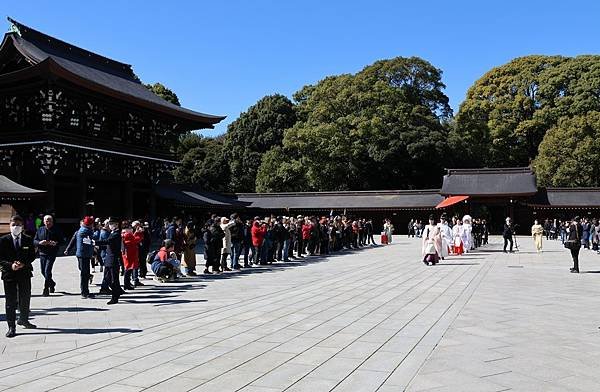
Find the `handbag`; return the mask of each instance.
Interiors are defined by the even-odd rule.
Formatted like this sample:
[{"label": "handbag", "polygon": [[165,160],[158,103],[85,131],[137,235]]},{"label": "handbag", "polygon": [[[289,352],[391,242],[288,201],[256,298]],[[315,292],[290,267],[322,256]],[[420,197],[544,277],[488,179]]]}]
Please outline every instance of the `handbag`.
[{"label": "handbag", "polygon": [[580,242],[577,225],[576,223],[575,226],[576,239],[572,240],[570,239],[565,241],[564,246],[566,248],[572,250],[572,249],[576,249],[580,246]]},{"label": "handbag", "polygon": [[432,240],[428,240],[426,244],[425,250],[425,254],[436,254],[437,252],[435,248],[434,244]]}]

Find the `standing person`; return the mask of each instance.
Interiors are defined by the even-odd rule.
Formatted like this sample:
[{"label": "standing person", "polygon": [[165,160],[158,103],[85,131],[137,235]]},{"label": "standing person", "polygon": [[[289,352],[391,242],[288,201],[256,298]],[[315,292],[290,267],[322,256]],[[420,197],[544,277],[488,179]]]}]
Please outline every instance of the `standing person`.
[{"label": "standing person", "polygon": [[585,218],[584,217],[582,226],[583,232],[581,239],[582,244],[585,249],[590,249],[589,243],[590,243],[589,239],[590,237],[591,225],[587,218]]},{"label": "standing person", "polygon": [[95,296],[89,292],[89,287],[91,275],[90,273],[91,259],[93,256],[94,249],[93,240],[93,232],[92,228],[94,223],[94,218],[91,216],[85,216],[76,235],[76,255],[78,262],[78,267],[80,271],[80,282],[81,298],[92,298]]},{"label": "standing person", "polygon": [[38,249],[40,260],[40,269],[45,281],[42,295],[46,297],[55,292],[56,283],[52,278],[52,270],[58,251],[59,246],[65,241],[62,234],[58,227],[54,225],[54,221],[52,215],[46,215],[43,220],[44,225],[37,229],[33,243]]},{"label": "standing person", "polygon": [[[231,233],[230,229],[237,223],[231,221],[226,217],[221,217],[221,229],[224,234],[222,241],[223,245],[221,251],[221,267],[223,271],[232,271],[227,265],[227,259],[231,252]],[[232,261],[232,268],[233,266],[233,259]]]},{"label": "standing person", "polygon": [[143,227],[136,221],[132,223],[135,228],[135,233],[133,227],[125,227],[122,232],[123,249],[122,256],[125,269],[124,282],[124,288],[127,290],[132,290],[137,286],[144,286],[139,280],[138,273],[140,263],[139,256],[139,245],[143,240]]},{"label": "standing person", "polygon": [[567,229],[567,234],[568,236],[565,242],[565,246],[570,250],[573,262],[573,266],[570,270],[571,273],[579,273],[579,259],[578,259],[581,246],[581,240],[583,233],[583,228],[580,222],[579,216],[576,216],[573,221]]},{"label": "standing person", "polygon": [[441,244],[440,248],[441,248],[440,256],[442,260],[449,255],[449,251],[452,243],[453,243],[452,229],[449,227],[446,213],[443,213],[440,218],[440,223],[436,226],[439,228],[441,240]]},{"label": "standing person", "polygon": [[256,217],[252,225],[251,233],[253,249],[253,258],[252,262],[256,265],[260,263],[261,265],[266,264],[262,261],[261,248],[262,250],[267,228],[266,223],[262,222],[263,223],[259,222],[260,217]]},{"label": "standing person", "polygon": [[486,220],[484,218],[482,221],[482,228],[481,226],[482,234],[482,243],[483,245],[487,245],[488,243],[489,232]]},{"label": "standing person", "polygon": [[182,218],[174,217],[172,221],[169,225],[166,230],[165,237],[173,241],[175,251],[178,260],[181,260],[184,245],[183,222]]},{"label": "standing person", "polygon": [[375,245],[374,236],[373,231],[374,233],[373,222],[372,224],[372,219],[368,219],[366,223],[365,224],[367,238],[366,236],[366,244],[369,245]]},{"label": "standing person", "polygon": [[507,217],[505,221],[503,232],[504,245],[503,250],[504,253],[507,253],[507,246],[510,242],[510,253],[514,252],[513,251],[513,239],[512,237],[514,233],[514,230],[511,219],[510,217]]},{"label": "standing person", "polygon": [[243,245],[244,231],[244,223],[236,212],[230,215],[230,220],[235,224],[230,228],[231,238],[231,258],[232,268],[237,270],[241,269],[239,262]]},{"label": "standing person", "polygon": [[[252,226],[252,221],[248,220],[243,224],[242,229],[243,244],[244,264],[244,268],[250,268],[252,265],[252,260],[254,257],[254,252],[252,242],[252,236],[251,232]],[[252,250],[252,253],[249,252]]]},{"label": "standing person", "polygon": [[105,253],[103,258],[104,266],[104,276],[103,285],[100,291],[101,294],[110,294],[112,299],[106,303],[109,305],[116,304],[123,291],[120,285],[119,276],[120,263],[119,260],[122,254],[122,239],[118,220],[114,218],[108,218],[108,228],[110,231],[109,235],[105,238],[101,237],[96,243],[97,245],[105,247]]},{"label": "standing person", "polygon": [[438,263],[441,255],[442,240],[439,227],[435,225],[435,220],[433,215],[430,215],[429,220],[429,224],[425,226],[423,230],[422,249],[422,261],[427,265],[434,265]]},{"label": "standing person", "polygon": [[453,253],[457,255],[461,255],[464,253],[463,238],[464,231],[462,221],[457,219],[458,218],[453,218],[454,223],[455,223],[452,229],[453,239]]},{"label": "standing person", "polygon": [[[32,238],[23,233],[23,219],[19,216],[13,216],[10,220],[10,233],[0,237],[0,266],[5,294],[5,304],[6,318],[8,325],[8,330],[5,337],[11,338],[16,336],[16,323],[26,329],[33,329],[37,327],[29,321],[31,291],[32,263],[35,258],[35,250]],[[19,320],[16,322],[16,311],[17,305],[19,308]]]},{"label": "standing person", "polygon": [[391,244],[392,242],[392,236],[394,229],[393,224],[392,226],[391,220],[387,219],[386,218],[384,225],[384,230],[386,233],[388,240],[388,244]]},{"label": "standing person", "polygon": [[465,215],[462,220],[463,226],[463,240],[464,252],[467,253],[474,249],[473,232],[472,221],[472,217],[469,215]]},{"label": "standing person", "polygon": [[310,232],[311,234],[311,226],[310,222],[307,217],[303,222],[302,227],[302,238],[303,252],[306,251],[309,256],[311,255],[309,243],[309,241],[311,237]]},{"label": "standing person", "polygon": [[535,246],[538,253],[542,252],[542,239],[544,235],[545,231],[543,226],[539,224],[537,218],[534,222],[534,224],[531,228],[532,238],[533,236]]},{"label": "standing person", "polygon": [[147,273],[147,266],[146,259],[148,254],[150,250],[152,239],[150,226],[148,222],[144,222],[143,229],[143,239],[139,246],[139,261],[140,265],[139,272],[139,277],[145,280]]},{"label": "standing person", "polygon": [[195,276],[196,260],[196,254],[195,249],[198,242],[192,222],[190,221],[186,226],[184,233],[184,247],[182,264],[184,268],[185,274],[188,276]]}]

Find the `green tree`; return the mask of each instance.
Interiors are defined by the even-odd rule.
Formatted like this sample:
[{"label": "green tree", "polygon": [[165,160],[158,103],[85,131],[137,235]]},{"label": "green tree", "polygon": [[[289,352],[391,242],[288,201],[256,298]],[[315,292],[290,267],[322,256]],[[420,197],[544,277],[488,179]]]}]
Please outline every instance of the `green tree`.
[{"label": "green tree", "polygon": [[555,126],[548,131],[539,147],[539,154],[534,162],[534,166],[539,184],[546,186],[570,187],[583,186],[600,186],[600,132],[600,112],[595,111],[572,117],[562,117]]},{"label": "green tree", "polygon": [[196,184],[206,190],[220,192],[225,192],[229,190],[228,185],[229,171],[223,153],[223,142],[222,138],[206,138],[196,134],[191,133],[183,137],[180,141],[181,162],[174,172],[174,176],[177,183],[192,184]]},{"label": "green tree", "polygon": [[272,148],[281,145],[285,129],[293,126],[296,121],[296,116],[292,102],[283,95],[276,94],[264,97],[242,114],[233,122],[229,125],[224,143],[224,151],[230,171],[230,188],[236,192],[254,192],[257,172],[263,155]]},{"label": "green tree", "polygon": [[561,118],[565,116],[570,117],[586,113],[592,110],[600,110],[600,56],[580,56],[572,58],[559,56],[540,56],[536,55],[517,58],[502,66],[495,68],[488,72],[469,89],[466,100],[461,104],[450,139],[451,148],[458,153],[456,157],[462,166],[522,166],[530,164],[537,155],[539,146],[548,130],[556,126]]},{"label": "green tree", "polygon": [[[293,96],[297,104],[298,122],[285,133],[282,149],[265,156],[256,182],[259,191],[279,190],[283,181],[288,190],[346,190],[437,187],[446,163],[447,148],[446,141],[448,133],[444,123],[452,114],[441,80],[441,71],[421,58],[399,58],[379,61],[357,73],[328,77],[316,85],[304,87]],[[279,167],[274,160],[275,155],[281,159]]]},{"label": "green tree", "polygon": [[153,84],[146,84],[145,86],[152,92],[168,102],[178,106],[181,106],[177,95],[171,90],[162,84],[160,83],[155,83]]}]

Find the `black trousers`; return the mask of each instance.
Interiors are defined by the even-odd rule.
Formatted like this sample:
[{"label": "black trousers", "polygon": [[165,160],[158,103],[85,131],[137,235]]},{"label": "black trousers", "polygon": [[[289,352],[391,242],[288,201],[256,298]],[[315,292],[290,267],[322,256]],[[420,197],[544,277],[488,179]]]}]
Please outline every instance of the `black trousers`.
[{"label": "black trousers", "polygon": [[[119,266],[112,265],[110,266],[104,266],[104,278],[108,287],[112,291],[112,300],[118,300],[121,294],[122,290],[120,285],[119,274]],[[104,286],[104,280],[103,283]]]},{"label": "black trousers", "polygon": [[139,255],[140,266],[139,269],[139,277],[144,278],[146,277],[147,273],[147,264],[146,260],[148,252],[144,250],[140,250]]},{"label": "black trousers", "polygon": [[19,320],[24,322],[28,321],[29,317],[31,293],[31,278],[27,277],[12,281],[4,281],[6,319],[9,327],[15,327],[16,323],[16,315],[17,303],[19,308]]},{"label": "black trousers", "polygon": [[91,258],[87,258],[77,257],[78,261],[78,265],[80,272],[80,287],[82,295],[89,295],[89,286],[90,270]]},{"label": "black trousers", "polygon": [[570,250],[573,261],[573,269],[576,269],[574,270],[579,271],[579,262],[578,258],[580,250],[580,247],[576,247],[578,248],[570,249]]},{"label": "black trousers", "polygon": [[512,253],[513,249],[513,241],[512,237],[504,237],[504,245],[503,249],[505,252],[508,244],[509,242],[510,244],[510,250]]}]

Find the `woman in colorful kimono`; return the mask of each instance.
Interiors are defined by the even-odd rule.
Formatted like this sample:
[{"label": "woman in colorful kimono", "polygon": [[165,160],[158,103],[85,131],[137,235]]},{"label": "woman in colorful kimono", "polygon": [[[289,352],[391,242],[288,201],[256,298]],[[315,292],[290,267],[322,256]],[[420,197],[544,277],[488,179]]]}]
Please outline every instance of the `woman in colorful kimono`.
[{"label": "woman in colorful kimono", "polygon": [[442,249],[442,239],[439,228],[440,227],[436,226],[434,218],[432,214],[429,218],[429,224],[424,227],[423,231],[422,250],[423,262],[427,265],[436,265],[439,261]]},{"label": "woman in colorful kimono", "polygon": [[464,252],[463,240],[464,230],[461,220],[457,219],[456,223],[453,228],[453,253],[457,255],[462,255]]}]

